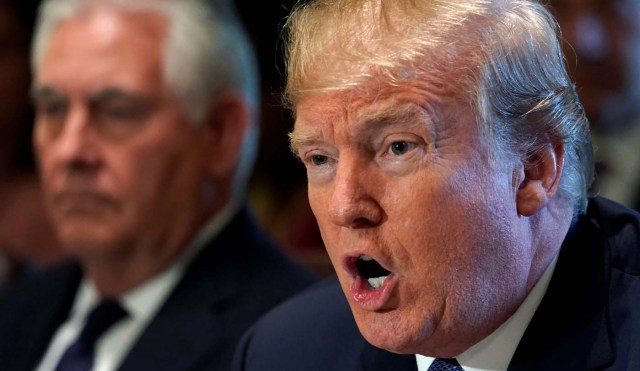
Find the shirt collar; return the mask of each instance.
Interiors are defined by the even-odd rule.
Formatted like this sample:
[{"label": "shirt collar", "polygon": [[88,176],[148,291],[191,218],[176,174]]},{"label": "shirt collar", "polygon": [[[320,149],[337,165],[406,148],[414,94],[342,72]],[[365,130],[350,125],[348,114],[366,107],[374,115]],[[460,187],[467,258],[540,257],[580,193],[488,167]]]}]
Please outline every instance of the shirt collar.
[{"label": "shirt collar", "polygon": [[[222,210],[212,217],[202,226],[189,245],[173,264],[150,279],[126,293],[120,299],[121,305],[126,309],[130,317],[145,322],[152,318],[160,307],[165,301],[183,274],[187,266],[200,251],[206,246],[207,242],[215,238],[230,221],[238,209],[231,204],[227,204]],[[72,319],[82,321],[99,301],[99,294],[92,282],[85,276],[81,283],[70,315]]]},{"label": "shirt collar", "polygon": [[[506,370],[525,331],[544,295],[551,279],[557,260],[557,254],[534,287],[514,314],[491,334],[455,358],[466,371]],[[435,358],[419,355],[415,355],[419,371],[426,371]]]}]

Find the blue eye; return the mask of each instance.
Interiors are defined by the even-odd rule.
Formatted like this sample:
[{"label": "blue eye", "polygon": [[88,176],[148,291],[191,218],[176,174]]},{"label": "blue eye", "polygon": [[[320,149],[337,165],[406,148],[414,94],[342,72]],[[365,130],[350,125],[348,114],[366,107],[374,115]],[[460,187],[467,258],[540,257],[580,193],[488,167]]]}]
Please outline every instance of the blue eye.
[{"label": "blue eye", "polygon": [[326,164],[328,160],[328,157],[323,155],[312,155],[311,158],[311,163],[316,166]]},{"label": "blue eye", "polygon": [[390,151],[395,155],[401,155],[406,153],[411,147],[409,143],[405,141],[396,141],[398,142],[393,142],[390,147]]}]

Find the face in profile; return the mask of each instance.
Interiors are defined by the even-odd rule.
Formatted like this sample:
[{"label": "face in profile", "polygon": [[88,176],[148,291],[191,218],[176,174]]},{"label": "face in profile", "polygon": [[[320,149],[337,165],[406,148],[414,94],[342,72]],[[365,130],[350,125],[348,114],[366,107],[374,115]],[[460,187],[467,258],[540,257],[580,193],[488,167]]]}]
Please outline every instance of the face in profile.
[{"label": "face in profile", "polygon": [[163,42],[167,28],[166,20],[157,14],[145,13],[129,13],[125,15],[105,10],[62,22],[52,35],[36,73],[34,96],[37,112],[34,139],[47,206],[62,244],[76,254],[88,259],[95,257],[121,258],[136,254],[171,256],[192,234],[203,218],[202,188],[206,178],[204,162],[208,160],[201,127],[188,123],[182,106],[163,80]]},{"label": "face in profile", "polygon": [[292,139],[293,148],[307,167],[309,201],[317,220],[328,252],[361,332],[374,345],[400,353],[418,353],[445,356],[456,355],[491,332],[514,311],[525,296],[533,258],[517,213],[512,175],[517,165],[516,159],[496,161],[489,155],[487,140],[481,137],[471,111],[452,97],[444,97],[427,83],[417,87],[387,87],[369,86],[370,96],[359,91],[332,92],[306,96],[296,106],[296,121]]}]

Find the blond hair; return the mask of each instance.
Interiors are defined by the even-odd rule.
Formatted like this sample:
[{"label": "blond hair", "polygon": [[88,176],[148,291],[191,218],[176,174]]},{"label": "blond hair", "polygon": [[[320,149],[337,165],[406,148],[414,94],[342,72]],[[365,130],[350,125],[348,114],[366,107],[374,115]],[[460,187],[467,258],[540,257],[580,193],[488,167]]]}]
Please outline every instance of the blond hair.
[{"label": "blond hair", "polygon": [[563,143],[565,147],[565,167],[560,184],[560,193],[572,201],[576,214],[586,208],[587,192],[593,177],[593,157],[588,123],[574,87],[568,76],[558,39],[559,31],[557,24],[546,8],[532,0],[318,0],[296,5],[285,26],[288,44],[285,101],[292,109],[305,95],[352,89],[364,89],[365,83],[377,80],[391,86],[404,86],[423,81],[452,93],[475,114],[484,133],[493,140],[494,154],[517,154],[526,162],[547,144]]}]

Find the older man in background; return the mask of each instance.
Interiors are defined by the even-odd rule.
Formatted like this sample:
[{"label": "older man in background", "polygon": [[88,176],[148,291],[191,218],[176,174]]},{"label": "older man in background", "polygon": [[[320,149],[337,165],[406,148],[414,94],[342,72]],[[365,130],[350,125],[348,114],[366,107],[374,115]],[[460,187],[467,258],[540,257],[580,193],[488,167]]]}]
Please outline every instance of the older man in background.
[{"label": "older man in background", "polygon": [[33,50],[35,120],[34,141],[47,208],[62,246],[77,259],[41,277],[9,287],[0,298],[0,370],[227,370],[237,338],[259,315],[312,281],[307,272],[294,264],[260,230],[242,201],[255,152],[257,132],[257,79],[252,52],[242,28],[231,10],[219,2],[154,0],[134,1],[51,0],[44,3],[37,26]]}]

